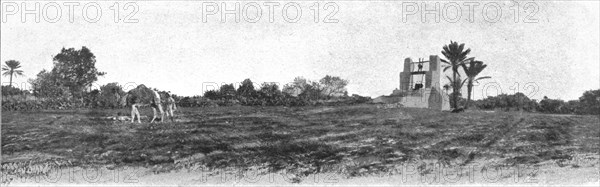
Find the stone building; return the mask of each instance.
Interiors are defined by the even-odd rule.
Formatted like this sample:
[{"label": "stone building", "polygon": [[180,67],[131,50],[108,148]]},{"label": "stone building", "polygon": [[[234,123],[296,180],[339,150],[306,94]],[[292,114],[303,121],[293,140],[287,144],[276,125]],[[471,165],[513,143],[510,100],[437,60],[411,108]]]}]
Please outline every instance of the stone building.
[{"label": "stone building", "polygon": [[419,59],[419,61],[413,62],[411,58],[406,58],[404,62],[404,68],[402,72],[400,72],[399,79],[400,80],[399,89],[395,90],[390,96],[381,96],[373,102],[392,103],[400,103],[403,107],[420,108],[428,108],[438,110],[450,110],[449,96],[445,93],[444,93],[441,85],[443,76],[441,66],[441,61],[439,57],[435,55],[431,55],[428,61]]}]

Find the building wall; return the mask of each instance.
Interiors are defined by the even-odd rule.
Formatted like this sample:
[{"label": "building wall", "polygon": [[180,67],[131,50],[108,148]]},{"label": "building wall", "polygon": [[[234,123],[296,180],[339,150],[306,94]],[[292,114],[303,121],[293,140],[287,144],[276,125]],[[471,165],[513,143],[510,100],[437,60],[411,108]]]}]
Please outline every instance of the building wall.
[{"label": "building wall", "polygon": [[426,72],[425,77],[425,83],[424,88],[415,91],[411,90],[411,71],[412,61],[409,57],[405,59],[403,72],[400,72],[400,92],[407,92],[406,96],[402,97],[400,103],[406,107],[423,108],[427,108],[439,110],[449,110],[449,99],[447,95],[442,92],[441,84],[442,72],[440,58],[436,55],[431,55],[429,58],[429,71]]}]

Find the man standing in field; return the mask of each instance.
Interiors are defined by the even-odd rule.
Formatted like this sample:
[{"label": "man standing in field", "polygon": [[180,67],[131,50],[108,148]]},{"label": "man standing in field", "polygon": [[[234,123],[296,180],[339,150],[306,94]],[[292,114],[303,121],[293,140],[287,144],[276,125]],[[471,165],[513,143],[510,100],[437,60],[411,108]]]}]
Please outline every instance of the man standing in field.
[{"label": "man standing in field", "polygon": [[167,98],[165,99],[165,103],[167,111],[167,116],[170,117],[170,118],[173,123],[174,119],[174,110],[178,109],[177,108],[175,104],[175,100],[173,98],[170,93],[166,93]]}]

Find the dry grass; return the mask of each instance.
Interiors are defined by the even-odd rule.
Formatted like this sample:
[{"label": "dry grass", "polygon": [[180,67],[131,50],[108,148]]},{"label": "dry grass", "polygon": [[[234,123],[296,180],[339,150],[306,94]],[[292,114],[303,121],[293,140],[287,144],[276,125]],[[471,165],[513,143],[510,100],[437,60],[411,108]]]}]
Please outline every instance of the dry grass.
[{"label": "dry grass", "polygon": [[[178,114],[178,121],[153,124],[146,122],[141,124],[106,120],[101,117],[127,113],[125,110],[17,112],[2,112],[2,172],[6,174],[20,174],[19,168],[28,165],[50,165],[46,167],[129,166],[153,167],[156,173],[201,167],[208,169],[235,168],[260,168],[266,172],[284,171],[295,174],[297,182],[309,174],[324,172],[338,172],[349,177],[392,172],[396,166],[411,161],[432,160],[449,166],[466,165],[477,159],[498,159],[501,165],[527,164],[533,165],[546,161],[554,161],[565,166],[580,167],[570,163],[576,155],[599,154],[600,135],[599,120],[597,116],[560,116],[498,112],[494,113],[472,111],[456,114],[419,109],[393,108],[383,109],[374,105],[336,107],[232,107],[210,108],[185,108]],[[30,175],[43,174],[47,170],[42,167],[40,172]]]}]

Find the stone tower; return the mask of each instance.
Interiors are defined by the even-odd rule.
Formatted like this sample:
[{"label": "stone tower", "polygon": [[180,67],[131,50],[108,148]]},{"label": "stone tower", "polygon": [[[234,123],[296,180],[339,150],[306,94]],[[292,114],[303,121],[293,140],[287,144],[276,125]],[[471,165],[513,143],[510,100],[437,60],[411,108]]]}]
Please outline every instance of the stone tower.
[{"label": "stone tower", "polygon": [[[428,63],[428,70],[423,70],[419,71],[414,68],[418,62],[413,62],[411,58],[406,58],[404,62],[404,70],[400,74],[400,83],[399,90],[402,97],[400,101],[401,104],[406,107],[425,108],[429,108],[439,110],[448,110],[450,109],[448,96],[442,91],[441,81],[442,77],[441,60],[437,55],[431,55],[428,61],[422,61],[422,63]],[[417,80],[419,76],[422,80]],[[422,81],[424,75],[424,83]]]}]

